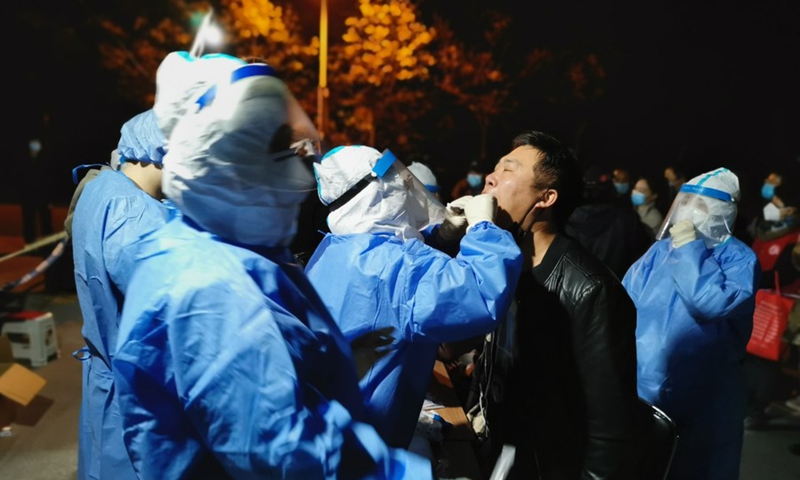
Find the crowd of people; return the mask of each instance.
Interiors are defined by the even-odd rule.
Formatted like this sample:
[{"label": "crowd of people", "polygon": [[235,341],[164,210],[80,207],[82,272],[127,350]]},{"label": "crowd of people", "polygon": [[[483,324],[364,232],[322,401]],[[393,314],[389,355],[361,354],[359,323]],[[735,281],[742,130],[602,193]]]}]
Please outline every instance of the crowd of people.
[{"label": "crowd of people", "polygon": [[[112,164],[91,170],[77,187],[68,220],[86,347],[74,354],[83,364],[83,400],[80,417],[78,479],[188,479],[192,478],[405,479],[443,478],[414,434],[435,360],[471,353],[472,368],[463,406],[476,433],[475,454],[487,478],[505,446],[516,450],[507,479],[643,479],[651,417],[642,405],[656,406],[674,419],[680,436],[669,479],[738,479],[747,398],[742,364],[752,324],[756,290],[761,286],[763,261],[736,230],[741,193],[737,174],[723,167],[688,178],[677,165],[664,169],[670,191],[659,193],[660,181],[623,169],[584,168],[569,147],[544,131],[520,131],[505,154],[487,170],[476,160],[446,198],[430,166],[368,145],[340,145],[321,153],[314,125],[273,69],[258,59],[172,52],[159,65],[154,105],[123,124]],[[795,203],[778,172],[765,181],[763,218],[755,222],[752,232],[772,236],[795,226]]]}]

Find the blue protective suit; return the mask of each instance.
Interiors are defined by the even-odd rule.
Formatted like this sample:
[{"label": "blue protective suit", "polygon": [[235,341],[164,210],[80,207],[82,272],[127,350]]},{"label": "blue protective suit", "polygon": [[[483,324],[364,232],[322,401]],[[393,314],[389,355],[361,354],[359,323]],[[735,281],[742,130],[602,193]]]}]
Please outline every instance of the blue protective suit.
[{"label": "blue protective suit", "polygon": [[122,442],[122,426],[112,376],[112,361],[126,284],[132,272],[134,245],[141,236],[165,224],[169,210],[167,206],[142,190],[121,172],[106,169],[85,185],[75,208],[72,230],[74,269],[77,295],[83,318],[82,334],[90,354],[83,358],[83,391],[79,435],[79,480],[112,478],[124,480],[136,478]]},{"label": "blue protective suit", "polygon": [[307,264],[306,273],[346,337],[351,340],[369,331],[391,326],[395,328],[396,341],[391,352],[376,363],[360,383],[367,400],[372,421],[383,438],[392,446],[407,448],[414,432],[433,369],[439,343],[458,341],[490,332],[503,319],[512,300],[522,265],[522,255],[511,234],[488,222],[482,222],[471,229],[461,241],[460,252],[455,259],[413,238],[405,241],[393,234],[326,235]]},{"label": "blue protective suit", "polygon": [[406,452],[387,448],[372,427],[360,422],[364,407],[349,346],[321,301],[286,247],[263,248],[258,252],[230,244],[200,229],[184,216],[173,220],[142,242],[138,261],[124,305],[114,372],[124,413],[125,443],[140,479],[280,478],[285,479],[424,479],[432,477],[430,462]]},{"label": "blue protective suit", "polygon": [[665,411],[676,422],[680,436],[669,479],[737,479],[742,445],[746,398],[742,364],[751,331],[760,268],[753,251],[738,239],[732,238],[710,250],[700,239],[677,248],[672,247],[670,238],[657,241],[625,274],[623,284],[636,305],[638,313],[637,327],[638,391],[640,396]]}]

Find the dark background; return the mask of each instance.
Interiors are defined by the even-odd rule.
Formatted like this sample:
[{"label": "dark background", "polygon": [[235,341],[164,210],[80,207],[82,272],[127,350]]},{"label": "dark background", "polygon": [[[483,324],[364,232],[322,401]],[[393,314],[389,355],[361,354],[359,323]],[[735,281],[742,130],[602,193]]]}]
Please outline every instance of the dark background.
[{"label": "dark background", "polygon": [[[792,184],[799,184],[800,156],[800,0],[741,1],[629,1],[584,2],[557,0],[542,2],[499,0],[490,1],[421,1],[420,16],[426,21],[435,13],[449,20],[459,37],[467,41],[479,37],[483,27],[479,20],[488,7],[514,14],[512,54],[515,47],[521,53],[535,46],[560,51],[598,54],[608,74],[604,97],[580,110],[541,101],[535,91],[520,94],[521,109],[494,121],[490,130],[489,157],[490,162],[506,152],[512,136],[528,128],[549,131],[574,147],[585,165],[622,166],[660,178],[665,166],[676,161],[683,163],[691,176],[723,165],[739,173],[745,198],[756,199],[762,180],[771,169],[783,170]],[[54,203],[67,204],[74,188],[69,171],[77,164],[105,162],[118,141],[120,125],[139,110],[113,94],[114,74],[99,67],[97,28],[89,28],[93,18],[112,14],[123,2],[84,0],[47,1],[35,0],[9,6],[11,25],[6,43],[6,123],[6,172],[0,185],[0,202],[15,202],[23,190],[39,190]],[[450,182],[464,171],[465,160],[477,149],[477,128],[466,121],[454,135],[422,146],[431,153],[434,168],[449,175],[442,183]],[[27,143],[30,136],[45,133],[51,158],[31,175],[26,173]],[[357,10],[356,0],[329,0],[331,44],[342,34],[341,20]],[[316,33],[319,23],[319,1],[300,0],[294,3],[311,35]],[[42,113],[48,112],[47,132],[43,132]],[[53,22],[66,28],[51,29]]]}]

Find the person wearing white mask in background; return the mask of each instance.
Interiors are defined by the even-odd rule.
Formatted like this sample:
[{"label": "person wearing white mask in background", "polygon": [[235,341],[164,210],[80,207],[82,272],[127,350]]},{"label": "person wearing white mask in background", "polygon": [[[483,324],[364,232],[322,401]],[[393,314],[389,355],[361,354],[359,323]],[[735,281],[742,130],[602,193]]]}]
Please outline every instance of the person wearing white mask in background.
[{"label": "person wearing white mask in background", "polygon": [[680,437],[669,474],[670,480],[738,480],[743,437],[743,422],[746,410],[746,395],[742,363],[752,328],[756,292],[760,277],[759,265],[753,250],[732,235],[740,194],[738,177],[728,169],[720,168],[691,179],[681,187],[653,245],[625,274],[623,283],[637,307],[636,346],[639,396],[661,409],[676,422]]},{"label": "person wearing white mask in background", "polygon": [[663,222],[663,214],[657,207],[656,202],[658,195],[652,188],[653,184],[650,179],[644,176],[639,176],[630,195],[630,199],[638,214],[641,220],[647,227],[652,239],[654,240]]},{"label": "person wearing white mask in background", "polygon": [[[455,342],[491,332],[505,318],[522,267],[522,255],[511,234],[495,225],[496,200],[488,194],[452,201],[450,207],[460,209],[445,218],[444,208],[410,171],[388,150],[381,152],[369,146],[346,146],[333,149],[314,165],[320,200],[331,208],[328,221],[331,232],[323,240],[307,264],[306,273],[347,338],[353,338],[368,330],[393,327],[397,337],[391,352],[374,366],[361,382],[376,429],[390,446],[408,449],[422,407],[440,342]],[[460,241],[461,251],[453,257],[424,243],[422,231],[436,224],[430,235],[447,237],[458,230],[454,238],[445,238],[445,242]]]},{"label": "person wearing white mask in background", "polygon": [[290,92],[268,64],[242,64],[221,70],[218,83],[188,102],[196,107],[183,115],[175,115],[176,124],[169,141],[162,184],[163,192],[182,213],[141,241],[123,309],[116,355],[113,362],[125,432],[123,438],[132,463],[140,479],[280,478],[285,479],[430,479],[433,475],[429,461],[402,450],[388,448],[371,425],[363,422],[365,408],[353,352],[288,248],[296,231],[300,204],[314,188],[314,176],[291,145],[298,140],[295,126],[308,124],[306,113],[293,109]]},{"label": "person wearing white mask in background", "polygon": [[787,204],[787,196],[784,192],[783,176],[779,173],[772,171],[765,179],[761,191],[761,198],[767,202],[763,207],[760,221],[757,226],[757,234],[763,239],[772,239],[783,235],[793,229],[797,228],[795,215],[797,211],[795,206]]}]

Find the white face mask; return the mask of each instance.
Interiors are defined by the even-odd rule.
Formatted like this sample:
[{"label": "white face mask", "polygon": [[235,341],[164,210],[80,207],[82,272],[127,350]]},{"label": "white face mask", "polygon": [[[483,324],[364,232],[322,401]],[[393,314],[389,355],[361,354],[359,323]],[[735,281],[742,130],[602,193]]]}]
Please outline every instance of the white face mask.
[{"label": "white face mask", "polygon": [[696,196],[687,203],[679,206],[675,213],[675,222],[685,220],[689,220],[697,229],[706,222],[708,218],[708,208],[704,201]]},{"label": "white face mask", "polygon": [[[688,220],[693,224],[698,234],[705,242],[708,247],[712,248],[728,239],[731,235],[733,230],[733,223],[737,210],[734,204],[699,195],[680,193],[678,202],[670,212],[665,223],[670,226],[682,220]],[[659,238],[664,237],[660,234]]]},{"label": "white face mask", "polygon": [[29,143],[29,148],[30,152],[34,155],[38,154],[41,151],[42,145],[39,139],[31,139]]}]

